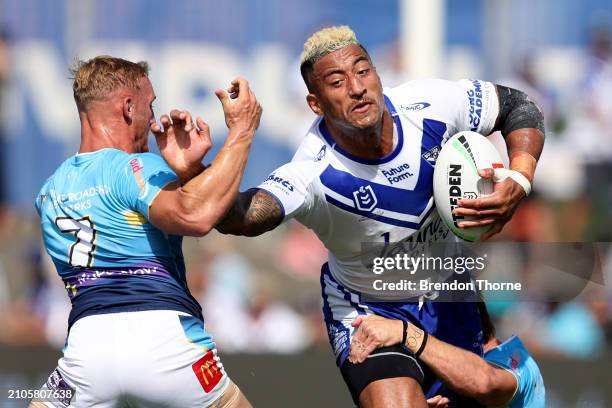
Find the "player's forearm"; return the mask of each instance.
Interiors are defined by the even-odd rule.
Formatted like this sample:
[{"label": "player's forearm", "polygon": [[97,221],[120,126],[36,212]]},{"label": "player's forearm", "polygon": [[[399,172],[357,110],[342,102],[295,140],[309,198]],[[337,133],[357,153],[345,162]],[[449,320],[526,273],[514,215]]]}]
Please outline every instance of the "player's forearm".
[{"label": "player's forearm", "polygon": [[[433,336],[429,336],[428,342],[420,357],[449,388],[463,395],[470,396],[476,398],[479,402],[484,403],[490,399],[491,394],[495,392],[495,384],[492,383],[494,368],[489,365],[486,361],[475,354],[470,352],[440,341]],[[506,402],[509,398],[504,399]]]},{"label": "player's forearm", "polygon": [[245,236],[257,236],[275,228],[282,220],[282,210],[277,201],[266,192],[262,190],[255,189],[251,189],[239,194],[227,213],[215,227],[220,232],[224,234],[240,235]]},{"label": "player's forearm", "polygon": [[244,132],[237,130],[231,130],[224,145],[209,167],[198,175],[192,178],[180,188],[180,199],[181,213],[198,224],[200,232],[206,233],[212,229],[226,213],[235,200],[248,158],[254,132]]},{"label": "player's forearm", "polygon": [[524,128],[512,131],[506,138],[506,143],[510,164],[510,169],[518,171],[526,177],[532,183],[537,163],[543,148],[544,140],[544,135],[539,129],[533,128]]},{"label": "player's forearm", "polygon": [[507,148],[510,161],[510,168],[520,172],[531,182],[533,178],[537,161],[542,151],[545,137],[544,130],[544,119],[541,108],[523,92],[515,89],[497,85],[497,89],[500,111],[494,130],[500,130],[506,141]]}]

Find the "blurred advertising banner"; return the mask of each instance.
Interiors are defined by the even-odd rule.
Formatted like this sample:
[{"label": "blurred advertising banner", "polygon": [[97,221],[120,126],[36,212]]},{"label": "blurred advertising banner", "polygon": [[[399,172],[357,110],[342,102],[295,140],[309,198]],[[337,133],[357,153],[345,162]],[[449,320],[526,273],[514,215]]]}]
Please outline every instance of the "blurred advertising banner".
[{"label": "blurred advertising banner", "polygon": [[[253,2],[246,0],[226,2],[193,0],[181,2],[135,0],[127,3],[123,1],[60,0],[51,2],[40,0],[1,0],[0,29],[7,33],[10,45],[10,74],[3,91],[3,168],[10,202],[21,208],[33,210],[32,202],[42,183],[63,160],[78,151],[80,126],[72,94],[69,67],[77,60],[105,54],[149,62],[151,69],[150,77],[157,95],[155,110],[157,117],[173,108],[189,109],[209,122],[215,146],[221,146],[226,130],[220,105],[214,93],[215,88],[226,88],[234,77],[242,76],[248,79],[265,111],[242,187],[257,185],[276,167],[288,161],[314,118],[305,101],[306,90],[299,73],[299,58],[303,43],[310,34],[326,25],[342,23],[358,26],[361,41],[373,48],[393,40],[397,34],[397,1],[382,4],[364,3],[358,8],[346,7],[350,1],[329,2],[317,0],[307,2],[274,0]],[[365,17],[372,24],[361,24]]]}]

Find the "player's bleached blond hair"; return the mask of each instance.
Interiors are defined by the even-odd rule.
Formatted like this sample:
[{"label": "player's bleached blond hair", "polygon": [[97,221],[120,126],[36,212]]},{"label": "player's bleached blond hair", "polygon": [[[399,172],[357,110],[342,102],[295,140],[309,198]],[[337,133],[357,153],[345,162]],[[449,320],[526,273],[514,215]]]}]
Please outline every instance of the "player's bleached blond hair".
[{"label": "player's bleached blond hair", "polygon": [[314,33],[305,43],[301,56],[300,63],[311,62],[313,63],[320,58],[332,52],[353,44],[360,45],[353,30],[349,26],[343,25],[341,26],[335,26],[324,28]]},{"label": "player's bleached blond hair", "polygon": [[77,61],[70,71],[72,75],[73,83],[73,93],[77,106],[80,111],[86,110],[89,103],[95,100],[102,100],[108,96],[113,92],[123,87],[129,87],[138,90],[140,78],[148,76],[149,68],[148,64],[143,61],[135,63],[124,59],[103,55],[84,61]]},{"label": "player's bleached blond hair", "polygon": [[349,26],[344,25],[323,28],[310,36],[304,44],[303,51],[300,58],[300,69],[303,79],[310,90],[311,86],[309,76],[312,71],[314,63],[319,59],[333,52],[350,45],[358,45],[367,52],[359,42],[353,30]]}]

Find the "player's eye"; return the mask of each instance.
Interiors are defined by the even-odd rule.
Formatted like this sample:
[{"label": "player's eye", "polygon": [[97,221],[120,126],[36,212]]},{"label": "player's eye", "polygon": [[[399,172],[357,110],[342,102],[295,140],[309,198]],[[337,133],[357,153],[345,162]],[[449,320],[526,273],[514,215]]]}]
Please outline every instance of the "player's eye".
[{"label": "player's eye", "polygon": [[370,71],[370,69],[368,68],[363,68],[365,69],[360,69],[358,72],[359,75],[363,76],[367,75]]}]

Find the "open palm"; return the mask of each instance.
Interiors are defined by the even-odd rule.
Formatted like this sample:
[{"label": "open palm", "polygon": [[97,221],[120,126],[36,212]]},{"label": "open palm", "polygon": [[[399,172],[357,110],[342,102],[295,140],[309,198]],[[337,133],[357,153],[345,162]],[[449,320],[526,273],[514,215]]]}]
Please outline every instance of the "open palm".
[{"label": "open palm", "polygon": [[164,115],[160,118],[161,126],[156,123],[151,125],[151,131],[155,135],[159,150],[163,158],[182,181],[186,181],[193,177],[203,169],[202,160],[205,155],[212,147],[212,143],[208,126],[202,119],[198,117],[194,126],[190,113],[186,111],[172,110],[169,115]]}]

